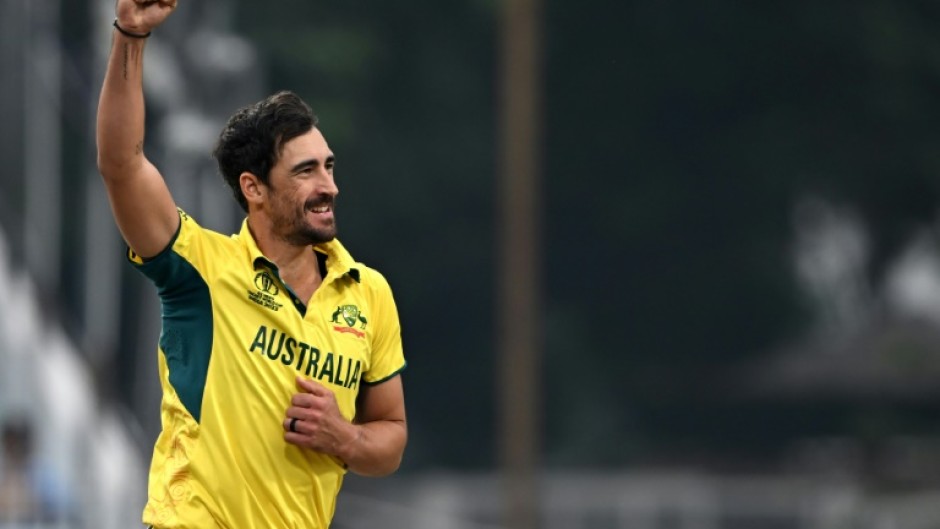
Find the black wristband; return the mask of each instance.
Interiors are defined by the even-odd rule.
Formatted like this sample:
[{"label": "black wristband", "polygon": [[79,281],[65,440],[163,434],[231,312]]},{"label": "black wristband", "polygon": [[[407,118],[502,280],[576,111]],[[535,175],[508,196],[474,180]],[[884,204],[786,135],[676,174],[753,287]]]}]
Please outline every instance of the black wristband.
[{"label": "black wristband", "polygon": [[151,34],[150,30],[146,34],[142,34],[130,32],[122,28],[118,23],[117,17],[115,18],[113,24],[114,28],[115,28],[122,34],[128,37],[141,39],[148,38]]}]

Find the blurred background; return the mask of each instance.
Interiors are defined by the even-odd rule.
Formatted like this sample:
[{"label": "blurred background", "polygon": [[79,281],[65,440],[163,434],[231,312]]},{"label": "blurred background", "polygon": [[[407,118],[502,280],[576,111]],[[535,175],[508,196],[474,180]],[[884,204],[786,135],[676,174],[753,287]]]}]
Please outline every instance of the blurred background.
[{"label": "blurred background", "polygon": [[[338,158],[340,238],[356,258],[384,272],[396,293],[409,367],[404,374],[411,439],[401,471],[387,479],[348,478],[336,513],[335,528],[514,529],[671,529],[938,528],[940,524],[940,11],[937,2],[904,0],[750,2],[453,0],[448,2],[181,0],[179,9],[146,45],[147,154],[162,170],[178,203],[204,225],[228,234],[237,231],[242,216],[208,156],[217,134],[232,111],[279,89],[293,89],[311,103]],[[139,526],[151,448],[159,427],[159,388],[155,368],[160,309],[153,286],[127,265],[95,165],[94,114],[111,38],[112,0],[0,0],[0,341],[0,528],[114,528]]]}]

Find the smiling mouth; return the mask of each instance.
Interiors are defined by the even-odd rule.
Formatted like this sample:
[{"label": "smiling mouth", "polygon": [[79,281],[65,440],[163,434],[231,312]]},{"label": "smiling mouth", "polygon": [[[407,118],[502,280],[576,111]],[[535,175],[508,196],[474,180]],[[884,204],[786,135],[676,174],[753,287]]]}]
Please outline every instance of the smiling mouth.
[{"label": "smiling mouth", "polygon": [[305,209],[310,212],[317,214],[325,214],[333,211],[333,201],[322,197],[320,200],[310,200],[305,205]]}]

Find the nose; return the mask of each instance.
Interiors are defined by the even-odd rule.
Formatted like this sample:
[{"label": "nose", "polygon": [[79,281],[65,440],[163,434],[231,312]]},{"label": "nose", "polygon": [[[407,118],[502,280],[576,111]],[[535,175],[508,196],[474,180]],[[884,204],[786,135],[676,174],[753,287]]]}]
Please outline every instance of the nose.
[{"label": "nose", "polygon": [[333,197],[337,196],[339,192],[338,188],[331,174],[326,179],[323,189],[323,192]]},{"label": "nose", "polygon": [[318,191],[322,194],[326,194],[334,197],[338,195],[339,191],[332,174],[324,169],[318,187]]}]

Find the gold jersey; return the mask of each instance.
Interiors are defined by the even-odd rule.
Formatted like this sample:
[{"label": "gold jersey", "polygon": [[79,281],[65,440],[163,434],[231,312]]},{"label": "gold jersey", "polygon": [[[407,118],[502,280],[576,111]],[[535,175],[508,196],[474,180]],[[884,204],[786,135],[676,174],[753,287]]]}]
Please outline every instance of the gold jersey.
[{"label": "gold jersey", "polygon": [[323,282],[306,305],[280,280],[277,267],[262,255],[244,222],[240,233],[228,237],[202,227],[180,209],[180,230],[166,250],[145,262],[129,251],[129,258],[157,287],[162,305],[162,330],[158,347],[159,375],[163,390],[161,409],[162,430],[155,444],[149,479],[148,501],[143,514],[144,523],[161,529],[180,528],[270,529],[281,528],[326,529],[329,525],[345,472],[344,463],[330,456],[284,442],[282,423],[299,375],[316,380],[333,391],[343,416],[353,420],[357,394],[362,384],[377,384],[397,375],[405,366],[397,312],[390,288],[382,274],[355,261],[337,240],[313,247],[326,271]]}]

